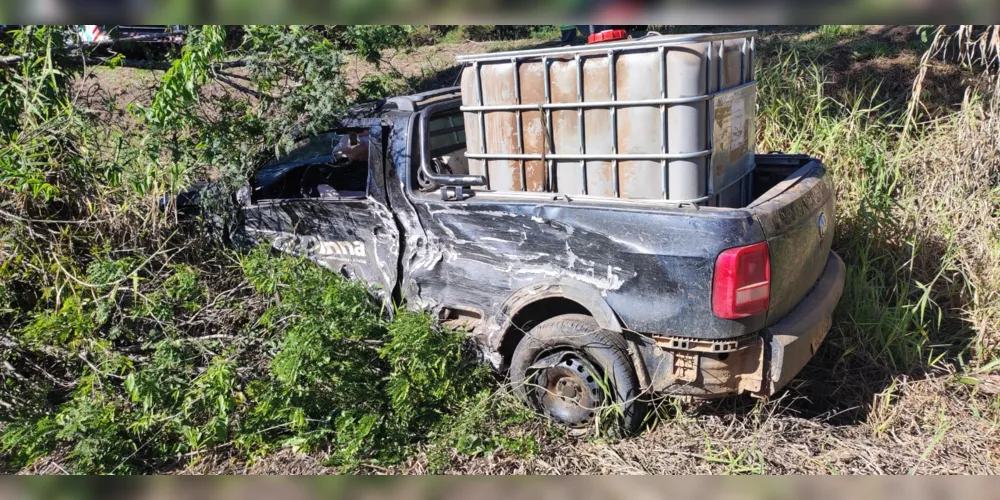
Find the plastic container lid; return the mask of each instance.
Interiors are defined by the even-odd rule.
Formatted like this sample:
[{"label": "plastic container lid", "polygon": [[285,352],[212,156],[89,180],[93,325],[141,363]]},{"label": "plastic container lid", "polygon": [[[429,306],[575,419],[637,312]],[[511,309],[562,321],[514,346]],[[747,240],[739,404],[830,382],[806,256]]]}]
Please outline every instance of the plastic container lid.
[{"label": "plastic container lid", "polygon": [[611,41],[622,40],[627,38],[627,31],[620,29],[613,29],[609,30],[605,30],[597,33],[590,34],[588,37],[588,44],[590,44]]}]

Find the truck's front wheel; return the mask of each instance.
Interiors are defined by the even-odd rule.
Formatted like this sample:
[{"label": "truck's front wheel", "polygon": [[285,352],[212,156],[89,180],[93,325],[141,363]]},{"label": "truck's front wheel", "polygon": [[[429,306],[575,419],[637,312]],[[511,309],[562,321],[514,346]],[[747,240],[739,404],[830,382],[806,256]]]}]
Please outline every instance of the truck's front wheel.
[{"label": "truck's front wheel", "polygon": [[624,339],[620,335],[601,329],[593,318],[578,314],[567,314],[544,321],[529,331],[514,351],[510,369],[510,377],[515,393],[533,407],[553,420],[576,430],[585,430],[592,427],[599,418],[616,422],[627,434],[639,428],[645,415],[645,404],[640,397],[640,390]]}]

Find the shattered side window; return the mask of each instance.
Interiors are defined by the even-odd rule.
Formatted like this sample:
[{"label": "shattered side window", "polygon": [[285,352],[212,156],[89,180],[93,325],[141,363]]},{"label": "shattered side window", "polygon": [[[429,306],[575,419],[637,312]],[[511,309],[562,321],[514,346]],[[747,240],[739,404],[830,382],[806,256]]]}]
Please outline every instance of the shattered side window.
[{"label": "shattered side window", "polygon": [[462,114],[452,114],[439,117],[432,118],[429,123],[429,130],[431,155],[435,157],[449,153],[459,149],[464,149],[466,141],[464,124],[464,120]]},{"label": "shattered side window", "polygon": [[253,200],[314,198],[338,200],[366,198],[369,178],[369,141],[367,128],[322,134],[305,139],[286,155],[269,162],[260,169],[256,175]]}]

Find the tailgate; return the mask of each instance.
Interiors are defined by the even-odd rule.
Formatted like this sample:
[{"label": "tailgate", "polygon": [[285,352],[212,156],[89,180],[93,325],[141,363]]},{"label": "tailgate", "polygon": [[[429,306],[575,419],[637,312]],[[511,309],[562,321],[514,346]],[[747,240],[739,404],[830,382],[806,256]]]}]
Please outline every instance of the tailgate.
[{"label": "tailgate", "polygon": [[831,248],[835,224],[835,203],[834,188],[825,168],[819,160],[811,160],[761,196],[749,206],[760,222],[768,244],[771,269],[770,301],[766,323],[770,326],[782,318],[798,304],[817,281],[824,269]]}]

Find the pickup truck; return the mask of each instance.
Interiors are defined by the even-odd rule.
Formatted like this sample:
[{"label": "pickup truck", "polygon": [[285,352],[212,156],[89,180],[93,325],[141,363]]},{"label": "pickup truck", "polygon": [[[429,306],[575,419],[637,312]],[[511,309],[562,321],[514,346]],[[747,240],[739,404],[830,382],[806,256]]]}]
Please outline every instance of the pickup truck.
[{"label": "pickup truck", "polygon": [[828,173],[821,161],[803,155],[757,154],[752,175],[752,203],[736,208],[533,193],[509,193],[456,187],[445,181],[463,178],[464,126],[458,87],[389,99],[357,109],[334,130],[305,139],[290,154],[263,163],[234,198],[239,209],[233,241],[269,242],[275,249],[305,256],[335,273],[370,284],[375,297],[432,313],[444,323],[467,330],[491,365],[509,378],[517,394],[538,411],[571,428],[588,428],[609,401],[618,406],[617,418],[629,432],[641,426],[651,394],[716,397],[745,392],[764,397],[784,387],[813,356],[829,329],[845,281],[845,265],[831,249],[835,223],[835,193]]}]

